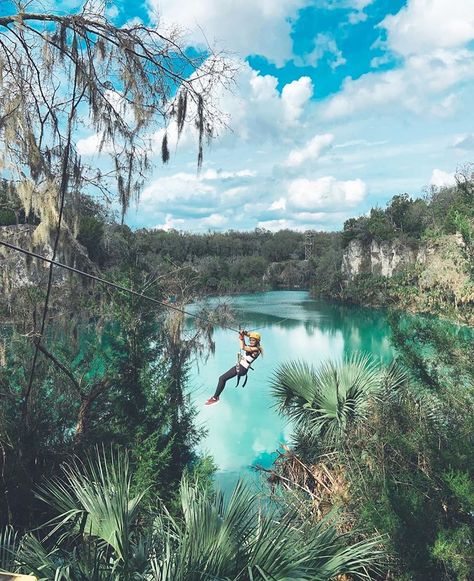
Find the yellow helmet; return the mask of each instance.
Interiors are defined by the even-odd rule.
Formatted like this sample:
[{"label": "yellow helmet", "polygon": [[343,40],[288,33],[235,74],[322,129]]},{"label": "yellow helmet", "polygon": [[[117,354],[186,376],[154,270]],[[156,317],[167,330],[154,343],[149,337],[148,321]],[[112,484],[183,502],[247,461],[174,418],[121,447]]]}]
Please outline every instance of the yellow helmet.
[{"label": "yellow helmet", "polygon": [[248,334],[249,338],[253,338],[260,342],[261,339],[261,334],[257,332],[249,332]]}]

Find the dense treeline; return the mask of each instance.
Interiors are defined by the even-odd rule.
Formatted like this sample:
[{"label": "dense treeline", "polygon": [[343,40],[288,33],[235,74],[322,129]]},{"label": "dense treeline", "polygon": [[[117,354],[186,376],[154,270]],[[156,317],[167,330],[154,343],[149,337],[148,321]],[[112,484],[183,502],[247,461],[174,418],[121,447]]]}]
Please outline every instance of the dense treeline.
[{"label": "dense treeline", "polygon": [[398,238],[408,242],[415,242],[429,236],[459,232],[469,236],[470,226],[469,222],[474,216],[474,184],[468,169],[466,172],[457,174],[457,184],[452,187],[433,188],[422,198],[412,199],[407,193],[394,196],[385,209],[377,208],[372,209],[369,215],[350,219],[345,222],[343,232],[343,242],[346,247],[353,238],[367,243],[373,240],[379,241],[388,241]]},{"label": "dense treeline", "polygon": [[[246,232],[229,231],[198,234],[187,232],[142,229],[134,231],[116,222],[111,214],[97,202],[85,195],[77,196],[65,212],[76,225],[77,240],[85,247],[91,260],[104,270],[118,266],[125,248],[122,240],[132,241],[139,251],[147,272],[167,272],[170,267],[188,267],[188,273],[203,293],[252,292],[274,288],[311,288],[316,295],[351,302],[361,302],[375,306],[398,304],[402,307],[448,314],[456,316],[456,310],[472,303],[474,293],[469,280],[474,272],[474,189],[469,167],[457,175],[457,183],[454,187],[433,188],[422,198],[413,199],[407,193],[394,196],[385,209],[373,208],[368,215],[347,220],[342,231],[333,233],[312,232],[311,260],[305,261],[305,245],[307,241],[304,233],[287,230],[272,232],[262,229]],[[436,247],[436,259],[395,273],[391,279],[365,272],[348,281],[342,270],[343,255],[352,241],[358,241],[368,254],[371,243],[398,244],[401,253]],[[35,223],[36,217],[30,214],[27,221],[14,188],[4,181],[0,190],[0,224]]]},{"label": "dense treeline", "polygon": [[[223,233],[194,234],[187,232],[140,229],[135,231],[117,222],[114,215],[98,202],[86,195],[80,195],[67,205],[65,212],[75,230],[77,241],[86,248],[89,258],[105,271],[122,264],[122,255],[131,241],[140,254],[145,272],[167,272],[170,268],[187,266],[197,279],[198,286],[206,293],[251,292],[281,287],[293,287],[308,288],[310,283],[310,272],[305,262],[304,233],[287,230],[283,230],[275,233],[262,229],[246,232],[231,231]],[[39,219],[32,213],[26,218],[21,202],[16,193],[14,185],[4,180],[0,188],[0,225],[37,224]],[[323,242],[332,235],[325,233],[314,233],[315,237]]]},{"label": "dense treeline", "polygon": [[[137,241],[144,255],[149,257],[150,263],[155,263],[159,260],[171,261],[179,265],[188,264],[193,270],[198,278],[200,288],[204,291],[218,293],[245,291],[249,292],[271,288],[272,284],[286,286],[307,284],[306,275],[299,262],[304,259],[304,237],[302,233],[285,230],[275,233],[259,229],[251,232],[236,232],[197,234],[173,231],[169,232],[142,230],[136,232]],[[269,266],[278,261],[280,268],[272,271],[274,276],[269,275]]]}]

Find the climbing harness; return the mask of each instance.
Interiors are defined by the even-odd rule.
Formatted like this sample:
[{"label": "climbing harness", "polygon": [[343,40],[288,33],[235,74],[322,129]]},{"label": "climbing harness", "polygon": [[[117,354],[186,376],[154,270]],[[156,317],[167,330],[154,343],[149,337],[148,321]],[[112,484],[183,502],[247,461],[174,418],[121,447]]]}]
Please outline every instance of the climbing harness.
[{"label": "climbing harness", "polygon": [[[242,376],[240,375],[240,371],[242,356],[240,352],[237,354],[238,360],[238,361],[236,365],[237,377],[236,387],[238,387]],[[250,364],[247,368],[246,367],[247,371],[245,374],[245,379],[241,387],[243,388],[245,387],[248,380],[248,371],[250,370],[254,370],[254,369]],[[256,357],[252,359],[255,361]]]}]

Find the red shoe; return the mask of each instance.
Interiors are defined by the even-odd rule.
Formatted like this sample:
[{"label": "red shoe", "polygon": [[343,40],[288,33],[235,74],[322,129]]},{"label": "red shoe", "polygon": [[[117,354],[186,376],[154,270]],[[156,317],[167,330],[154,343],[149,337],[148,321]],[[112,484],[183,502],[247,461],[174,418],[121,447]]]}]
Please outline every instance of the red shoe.
[{"label": "red shoe", "polygon": [[214,397],[214,396],[210,398],[205,402],[206,407],[207,406],[213,405],[219,402],[219,397]]}]

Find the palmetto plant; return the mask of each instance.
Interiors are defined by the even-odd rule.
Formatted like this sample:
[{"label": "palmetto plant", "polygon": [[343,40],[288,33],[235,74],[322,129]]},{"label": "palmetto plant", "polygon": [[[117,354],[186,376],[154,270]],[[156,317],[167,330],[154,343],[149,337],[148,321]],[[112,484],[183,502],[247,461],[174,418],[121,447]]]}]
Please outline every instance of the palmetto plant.
[{"label": "palmetto plant", "polygon": [[327,445],[334,445],[343,441],[348,429],[365,420],[373,400],[381,396],[391,397],[405,381],[405,376],[402,370],[394,363],[386,367],[367,355],[355,354],[347,359],[335,362],[327,361],[316,369],[305,362],[295,361],[283,364],[276,371],[272,381],[272,391],[277,407],[282,414],[287,416],[293,421],[298,432],[310,440],[317,440]]},{"label": "palmetto plant", "polygon": [[99,453],[97,460],[84,463],[75,462],[65,467],[65,478],[44,486],[40,496],[61,512],[50,524],[48,535],[40,541],[31,534],[19,538],[8,528],[0,538],[0,566],[4,569],[34,573],[41,579],[99,581],[141,579],[151,581],[212,581],[328,580],[345,573],[361,578],[370,578],[369,572],[380,559],[379,538],[354,544],[339,534],[330,523],[325,521],[308,526],[295,519],[291,510],[276,509],[270,511],[259,504],[254,494],[240,482],[227,499],[221,494],[195,484],[184,478],[180,488],[181,514],[172,516],[165,508],[158,506],[155,515],[150,514],[141,503],[144,493],[132,494],[130,470],[126,453],[120,452],[110,455]]},{"label": "palmetto plant", "polygon": [[164,540],[161,553],[152,560],[155,581],[230,580],[236,581],[305,580],[329,580],[340,574],[349,573],[357,577],[369,577],[368,572],[380,558],[377,539],[347,546],[347,539],[337,534],[333,526],[326,522],[305,526],[298,523],[292,511],[267,511],[258,506],[254,493],[239,482],[228,502],[222,495],[192,487],[184,480],[181,487],[181,500],[185,519],[178,521],[168,515],[160,521],[159,537]]},{"label": "palmetto plant", "polygon": [[0,534],[0,570],[12,570],[15,566],[15,557],[18,551],[19,545],[19,535],[10,527],[6,527]]}]

